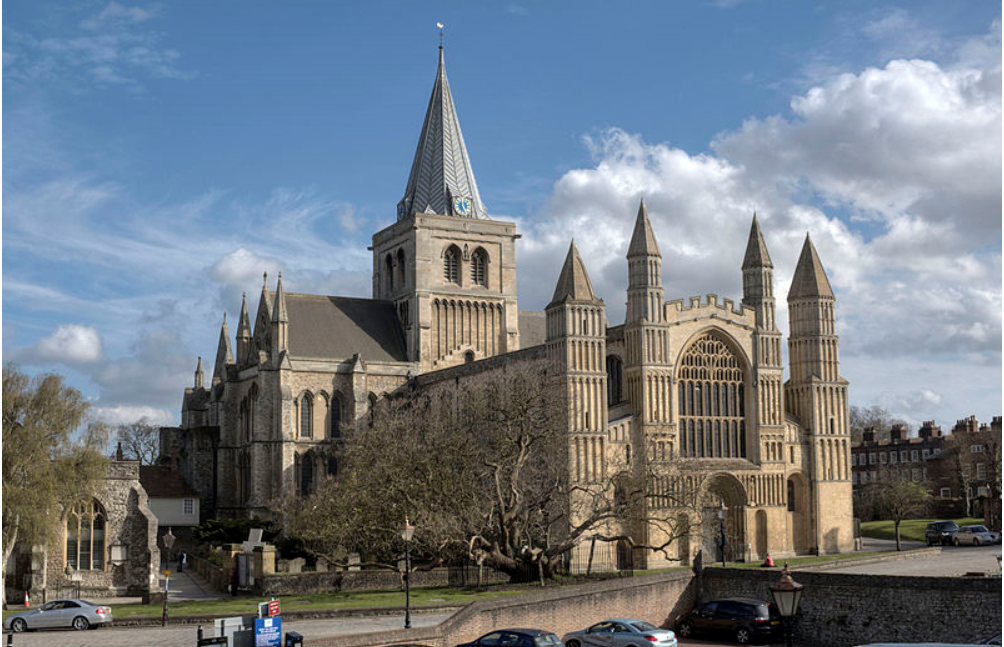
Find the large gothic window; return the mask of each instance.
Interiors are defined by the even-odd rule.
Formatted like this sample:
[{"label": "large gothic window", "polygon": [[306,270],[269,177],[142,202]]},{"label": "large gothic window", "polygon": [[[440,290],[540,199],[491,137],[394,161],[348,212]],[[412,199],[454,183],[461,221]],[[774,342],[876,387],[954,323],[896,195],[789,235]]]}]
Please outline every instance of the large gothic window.
[{"label": "large gothic window", "polygon": [[103,570],[105,565],[105,514],[97,500],[76,503],[67,516],[66,535],[66,563],[75,570]]},{"label": "large gothic window", "polygon": [[339,394],[335,393],[331,400],[330,419],[330,438],[340,438],[341,412],[341,398]]},{"label": "large gothic window", "polygon": [[478,285],[484,287],[488,287],[487,274],[487,254],[483,249],[479,248],[471,255],[471,280],[473,285]]},{"label": "large gothic window", "polygon": [[623,399],[623,365],[621,359],[615,355],[611,355],[606,358],[608,402],[608,406],[612,406],[620,403]]},{"label": "large gothic window", "polygon": [[744,384],[741,360],[725,342],[713,332],[707,332],[698,337],[686,352],[679,363],[678,376],[679,445],[681,456],[698,457],[746,457]]},{"label": "large gothic window", "polygon": [[450,283],[459,283],[459,275],[460,253],[456,246],[452,246],[446,250],[444,257],[444,279]]},{"label": "large gothic window", "polygon": [[313,408],[313,402],[310,393],[302,395],[300,406],[300,425],[299,433],[300,437],[308,438],[312,436]]}]

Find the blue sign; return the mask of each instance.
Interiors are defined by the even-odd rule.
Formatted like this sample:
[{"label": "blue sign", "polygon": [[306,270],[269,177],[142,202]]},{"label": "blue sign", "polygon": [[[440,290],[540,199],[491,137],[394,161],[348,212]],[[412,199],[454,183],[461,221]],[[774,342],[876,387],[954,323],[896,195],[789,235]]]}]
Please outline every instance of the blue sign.
[{"label": "blue sign", "polygon": [[259,618],[255,619],[255,647],[281,647],[281,617],[277,616],[275,617]]}]

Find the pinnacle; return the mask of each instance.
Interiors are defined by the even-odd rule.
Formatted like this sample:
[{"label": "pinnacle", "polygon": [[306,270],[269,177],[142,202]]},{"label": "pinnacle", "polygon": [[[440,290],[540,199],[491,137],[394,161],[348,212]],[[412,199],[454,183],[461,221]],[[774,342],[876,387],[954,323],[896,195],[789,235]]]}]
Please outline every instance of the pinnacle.
[{"label": "pinnacle", "polygon": [[632,237],[629,246],[627,256],[630,258],[636,256],[654,256],[661,257],[656,240],[650,222],[646,206],[642,198],[640,205]]},{"label": "pinnacle", "polygon": [[742,265],[743,270],[755,267],[764,267],[773,268],[773,267],[755,212],[754,214],[744,259]]},{"label": "pinnacle", "polygon": [[551,305],[563,302],[567,300],[582,301],[598,301],[583,263],[573,240],[570,246],[551,301]]},{"label": "pinnacle", "polygon": [[800,298],[825,297],[834,298],[832,290],[824,269],[809,235],[807,235],[794,274],[788,296],[789,301]]}]

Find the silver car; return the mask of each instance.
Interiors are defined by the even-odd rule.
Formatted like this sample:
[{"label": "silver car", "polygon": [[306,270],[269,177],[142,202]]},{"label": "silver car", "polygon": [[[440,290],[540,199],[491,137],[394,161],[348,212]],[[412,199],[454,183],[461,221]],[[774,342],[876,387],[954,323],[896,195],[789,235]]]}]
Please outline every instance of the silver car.
[{"label": "silver car", "polygon": [[4,621],[4,628],[14,632],[50,628],[72,628],[80,631],[112,623],[112,613],[110,607],[78,599],[65,599],[47,602],[38,608],[9,616]]},{"label": "silver car", "polygon": [[1001,534],[996,532],[989,531],[984,525],[967,525],[960,528],[955,534],[953,538],[953,542],[956,546],[965,544],[977,546],[984,545],[997,544],[1001,543]]},{"label": "silver car", "polygon": [[586,629],[568,633],[561,639],[566,647],[677,647],[677,638],[673,631],[661,629],[643,620],[633,619],[611,619],[596,624]]}]

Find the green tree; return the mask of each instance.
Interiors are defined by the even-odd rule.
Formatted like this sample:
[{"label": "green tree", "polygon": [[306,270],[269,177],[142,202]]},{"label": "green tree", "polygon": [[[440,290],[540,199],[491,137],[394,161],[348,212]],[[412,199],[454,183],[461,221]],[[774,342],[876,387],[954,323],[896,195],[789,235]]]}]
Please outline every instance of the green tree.
[{"label": "green tree", "polygon": [[924,484],[903,478],[898,478],[899,473],[890,471],[881,471],[880,476],[881,481],[867,486],[868,496],[877,515],[881,518],[893,521],[896,541],[896,550],[901,550],[900,524],[903,520],[917,517],[923,515],[927,511],[931,496]]},{"label": "green tree", "polygon": [[66,507],[93,495],[99,482],[107,472],[107,459],[101,454],[107,440],[107,429],[100,423],[87,422],[88,404],[79,391],[64,384],[61,375],[47,374],[31,378],[8,363],[3,370],[2,417],[3,514],[2,518],[3,570],[5,575],[16,544],[46,544],[55,537]]}]

